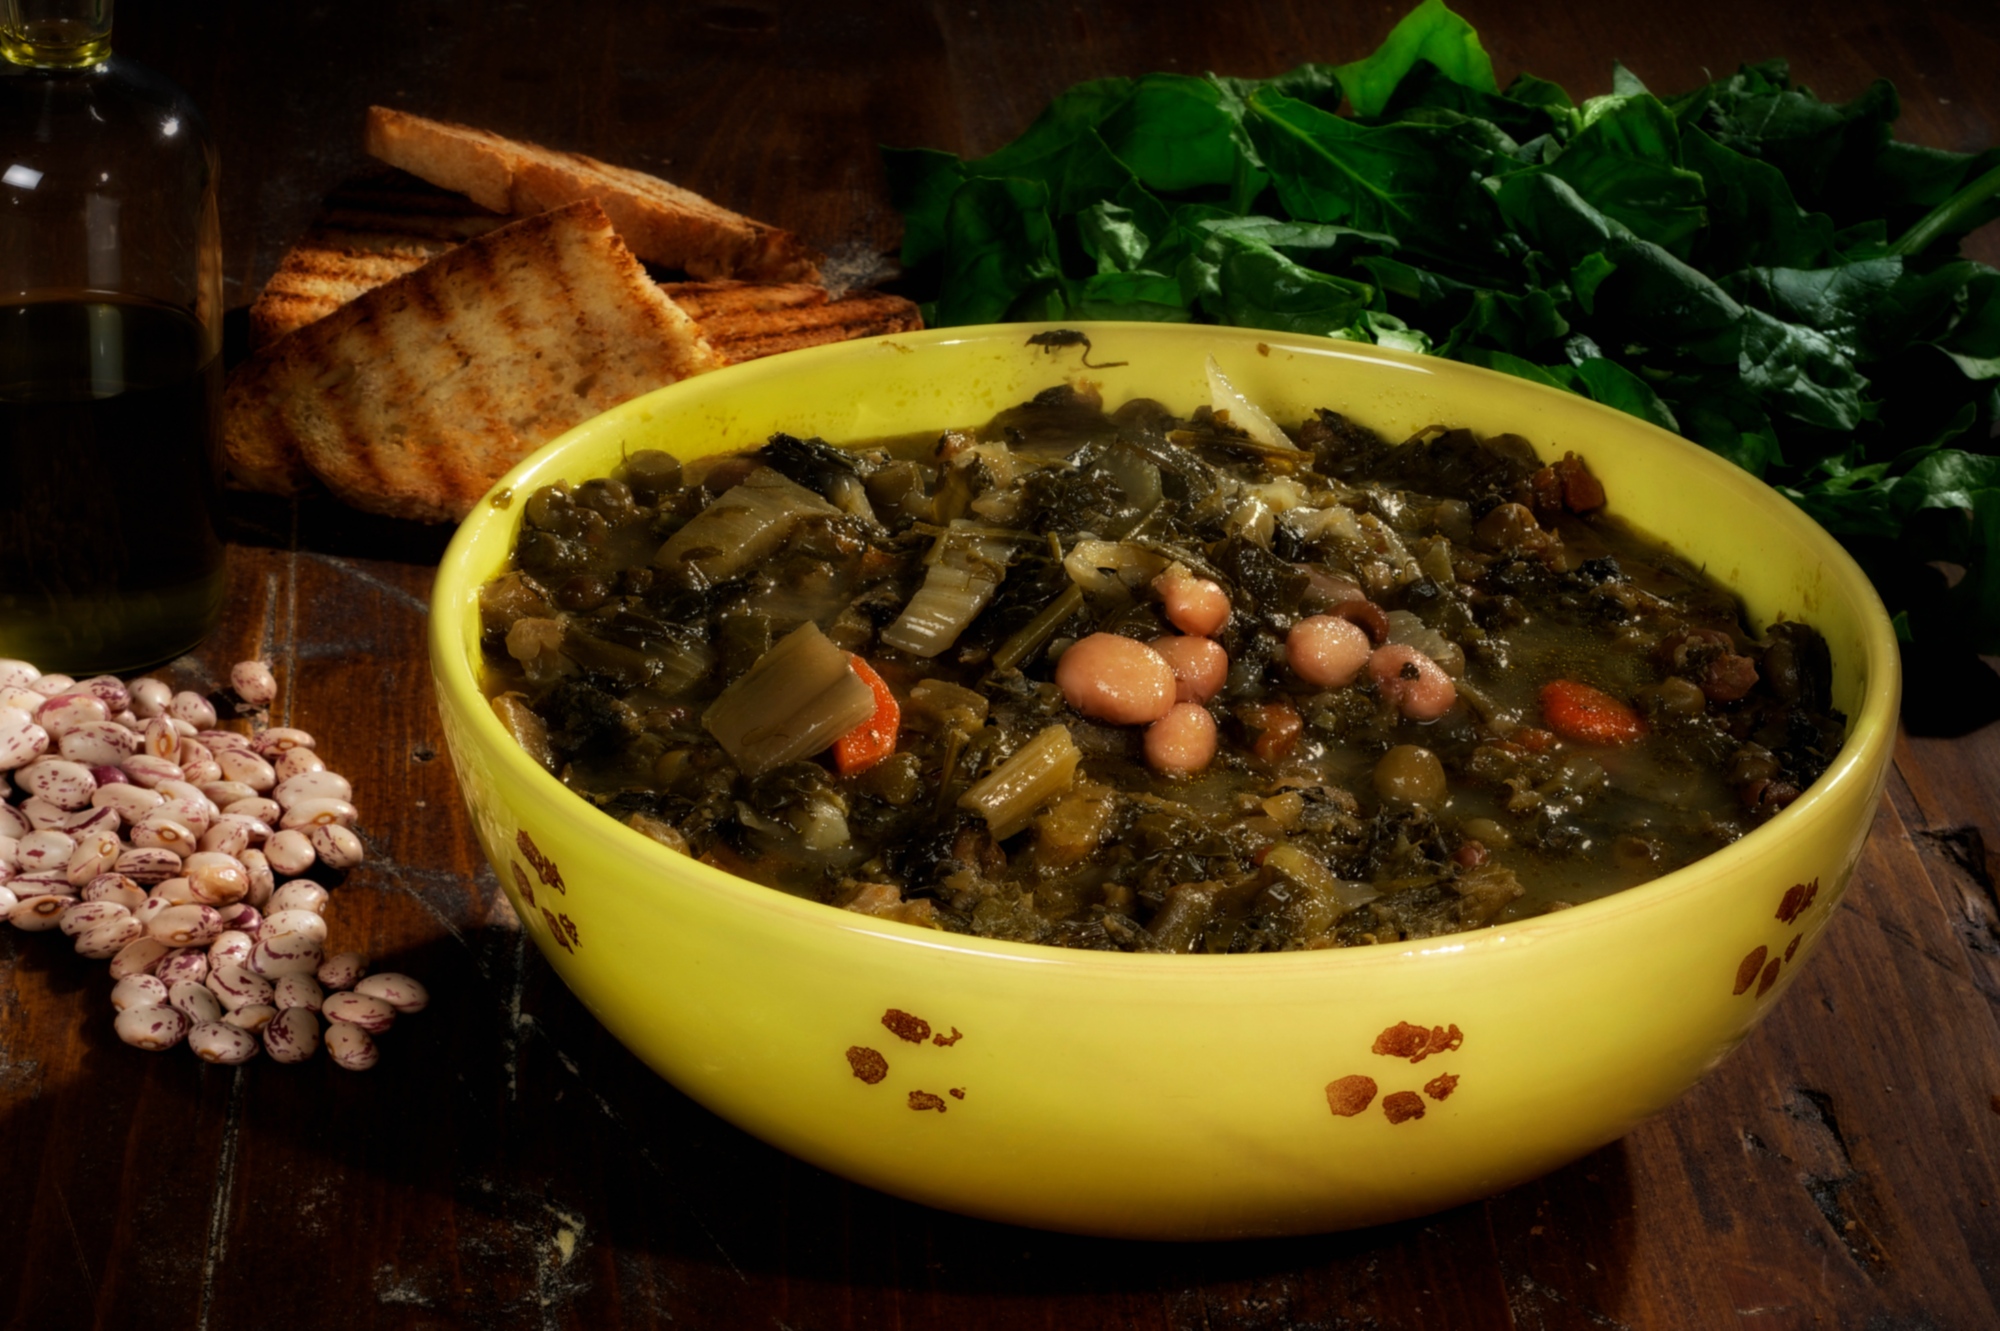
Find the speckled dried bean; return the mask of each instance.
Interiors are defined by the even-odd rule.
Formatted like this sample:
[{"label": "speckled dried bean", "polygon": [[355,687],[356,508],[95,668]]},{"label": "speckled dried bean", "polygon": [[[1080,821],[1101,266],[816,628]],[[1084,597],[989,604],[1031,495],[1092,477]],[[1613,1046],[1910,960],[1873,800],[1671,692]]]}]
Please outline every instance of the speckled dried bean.
[{"label": "speckled dried bean", "polygon": [[113,918],[132,919],[132,912],[124,906],[109,902],[79,900],[64,911],[58,927],[65,935],[74,938],[94,925]]},{"label": "speckled dried bean", "polygon": [[247,786],[257,793],[271,792],[278,783],[277,775],[271,763],[254,752],[246,750],[224,750],[216,753],[215,759],[227,779]]},{"label": "speckled dried bean", "polygon": [[242,901],[261,910],[265,908],[275,888],[276,879],[260,849],[253,847],[244,851],[238,858],[244,866],[249,882],[249,889]]},{"label": "speckled dried bean", "polygon": [[222,729],[200,730],[195,737],[207,746],[219,756],[221,752],[228,750],[254,752],[250,737],[237,731]]},{"label": "speckled dried bean", "polygon": [[278,874],[293,876],[306,872],[316,862],[317,854],[306,832],[296,828],[288,828],[272,833],[262,848],[271,867]]},{"label": "speckled dried bean", "polygon": [[128,1008],[119,1012],[113,1026],[120,1040],[137,1048],[156,1051],[171,1048],[188,1034],[189,1023],[182,1013],[166,1005]]},{"label": "speckled dried bean", "polygon": [[141,677],[128,683],[127,687],[131,698],[130,706],[136,715],[142,719],[160,715],[171,701],[173,690],[162,681],[149,677]]},{"label": "speckled dried bean", "polygon": [[151,757],[177,765],[180,745],[180,736],[171,719],[165,716],[155,716],[146,722],[141,734],[141,751]]},{"label": "speckled dried bean", "polygon": [[106,920],[86,930],[75,938],[75,951],[85,958],[95,960],[108,960],[116,955],[127,945],[146,935],[146,928],[129,914]]},{"label": "speckled dried bean", "polygon": [[167,780],[183,780],[185,773],[176,763],[141,752],[125,760],[120,766],[130,780],[137,785],[150,789]]},{"label": "speckled dried bean", "polygon": [[149,895],[149,901],[157,899],[165,902],[169,905],[202,904],[192,891],[191,884],[184,877],[172,877],[152,886]]},{"label": "speckled dried bean", "polygon": [[354,805],[344,800],[329,798],[315,798],[302,801],[285,810],[278,825],[282,829],[308,828],[315,825],[338,823],[351,826],[358,815]]},{"label": "speckled dried bean", "polygon": [[112,721],[82,724],[56,740],[57,750],[62,758],[94,767],[101,766],[115,767],[137,751],[137,741],[131,732]]},{"label": "speckled dried bean", "polygon": [[204,947],[212,943],[224,930],[220,916],[211,905],[190,904],[169,907],[152,915],[142,926],[153,937],[173,947]]},{"label": "speckled dried bean", "polygon": [[167,706],[167,714],[174,719],[185,722],[196,730],[214,728],[217,718],[216,711],[206,698],[195,692],[183,690],[175,693]]},{"label": "speckled dried bean", "polygon": [[429,1004],[427,989],[412,977],[401,973],[383,972],[364,977],[355,985],[354,993],[378,999],[389,1004],[400,1014],[407,1015],[421,1011]]},{"label": "speckled dried bean", "polygon": [[232,1065],[245,1062],[258,1053],[261,1047],[259,1040],[250,1033],[225,1022],[204,1023],[193,1027],[187,1034],[188,1046],[197,1056],[209,1063]]},{"label": "speckled dried bean", "polygon": [[251,1004],[224,1015],[224,1023],[255,1034],[261,1033],[278,1013],[278,1008],[269,1004]]},{"label": "speckled dried bean", "polygon": [[118,979],[111,992],[110,1000],[115,1009],[121,1012],[136,1007],[168,1005],[170,992],[168,986],[150,974],[137,974]]},{"label": "speckled dried bean", "polygon": [[320,1044],[319,1022],[313,1010],[302,1006],[281,1009],[262,1032],[265,1049],[276,1062],[295,1063],[304,1061],[317,1052]]},{"label": "speckled dried bean", "polygon": [[268,707],[277,695],[277,682],[267,663],[256,660],[244,660],[233,665],[230,672],[230,685],[243,702],[254,708]]},{"label": "speckled dried bean", "polygon": [[308,829],[308,837],[320,862],[331,869],[346,870],[360,864],[365,857],[365,847],[359,835],[350,828],[339,824],[327,824]]},{"label": "speckled dried bean", "polygon": [[26,686],[45,697],[53,697],[74,686],[77,681],[73,677],[60,673],[50,673],[41,675]]},{"label": "speckled dried bean", "polygon": [[47,699],[34,715],[34,721],[46,731],[52,741],[58,741],[78,727],[87,723],[107,721],[111,713],[101,700],[86,694],[70,694]]},{"label": "speckled dried bean", "polygon": [[273,1003],[280,1011],[296,1007],[304,1007],[318,1013],[326,996],[315,977],[302,974],[281,976],[273,984],[274,995]]},{"label": "speckled dried bean", "polygon": [[39,829],[17,839],[15,855],[15,867],[23,873],[34,873],[66,866],[76,844],[75,839],[67,833],[54,829]]},{"label": "speckled dried bean", "polygon": [[259,798],[258,793],[242,783],[224,779],[203,784],[199,787],[203,795],[216,805],[223,814],[231,812],[230,806],[241,800]]},{"label": "speckled dried bean", "polygon": [[353,794],[351,783],[343,776],[330,770],[301,773],[278,783],[269,794],[286,810],[308,800],[327,799],[350,802]]},{"label": "speckled dried bean", "polygon": [[153,790],[129,781],[110,783],[101,781],[92,798],[93,807],[112,809],[126,824],[136,824],[159,809],[165,798]]},{"label": "speckled dried bean", "polygon": [[99,832],[118,833],[123,822],[114,810],[91,807],[70,813],[58,829],[78,839],[87,835]]},{"label": "speckled dried bean", "polygon": [[115,873],[102,873],[81,888],[80,897],[85,901],[105,901],[123,906],[129,913],[138,910],[147,898],[147,893],[130,879]]},{"label": "speckled dried bean", "polygon": [[232,802],[221,809],[224,815],[252,817],[274,828],[283,812],[276,802],[264,796],[255,796]]},{"label": "speckled dried bean", "polygon": [[275,891],[269,903],[269,911],[274,914],[281,911],[305,911],[323,915],[331,896],[324,887],[309,880],[299,880],[283,884]]},{"label": "speckled dried bean", "polygon": [[242,930],[224,930],[210,946],[207,955],[211,970],[227,966],[237,966],[247,968],[256,940]]},{"label": "speckled dried bean", "polygon": [[41,675],[41,671],[31,663],[23,660],[11,658],[0,658],[0,687],[13,688],[28,688]]},{"label": "speckled dried bean", "polygon": [[382,1034],[394,1024],[397,1010],[385,1000],[352,991],[331,994],[324,999],[321,1010],[322,1017],[330,1022],[342,1022],[356,1026],[372,1034]]},{"label": "speckled dried bean", "polygon": [[204,983],[211,969],[209,954],[200,948],[186,948],[169,951],[159,962],[154,972],[161,981],[170,985],[183,981],[191,981],[198,984]]},{"label": "speckled dried bean", "polygon": [[31,721],[0,727],[0,771],[13,771],[33,762],[48,751],[51,741],[47,731]]},{"label": "speckled dried bean", "polygon": [[262,935],[264,918],[257,908],[244,901],[231,906],[218,908],[229,928],[242,932],[254,941]]},{"label": "speckled dried bean", "polygon": [[203,983],[189,979],[182,979],[172,984],[168,991],[167,1003],[195,1024],[220,1021],[225,1014],[220,1001]]},{"label": "speckled dried bean", "polygon": [[117,835],[97,830],[78,839],[67,863],[67,875],[71,883],[80,887],[112,869],[123,849]]},{"label": "speckled dried bean", "polygon": [[350,1023],[336,1022],[328,1026],[324,1036],[327,1054],[337,1065],[347,1070],[360,1071],[372,1068],[378,1060],[379,1053],[369,1033]]},{"label": "speckled dried bean", "polygon": [[368,973],[367,962],[361,954],[349,951],[332,955],[322,962],[315,974],[320,985],[330,993],[349,990]]},{"label": "speckled dried bean", "polygon": [[8,913],[8,920],[15,928],[30,932],[46,931],[57,927],[64,912],[75,898],[65,895],[43,893],[34,895],[21,895],[17,903]]},{"label": "speckled dried bean", "polygon": [[52,828],[60,829],[68,820],[73,812],[38,796],[30,796],[19,805],[20,812],[25,815],[31,827],[37,830]]},{"label": "speckled dried bean", "polygon": [[95,698],[106,706],[108,713],[114,714],[129,709],[131,699],[129,688],[114,675],[97,675],[72,686],[69,694],[84,694]]},{"label": "speckled dried bean", "polygon": [[269,980],[241,966],[222,966],[213,968],[206,980],[207,987],[216,995],[227,1011],[254,1003],[268,1004],[273,996]]},{"label": "speckled dried bean", "polygon": [[180,856],[163,848],[134,848],[121,854],[113,869],[142,886],[154,885],[180,874],[182,861]]},{"label": "speckled dried bean", "polygon": [[200,850],[223,853],[234,858],[251,845],[253,820],[225,816],[219,819],[199,838],[198,845]]},{"label": "speckled dried bean", "polygon": [[298,934],[275,936],[267,934],[254,943],[249,964],[250,970],[272,979],[288,974],[315,974],[323,959],[323,946],[306,936]]},{"label": "speckled dried bean", "polygon": [[139,938],[128,944],[111,959],[110,973],[114,981],[153,972],[170,950],[148,935]]},{"label": "speckled dried bean", "polygon": [[10,886],[0,883],[0,920],[4,920],[7,914],[18,904],[19,898]]},{"label": "speckled dried bean", "polygon": [[192,830],[164,812],[156,812],[133,826],[128,833],[133,848],[159,848],[168,850],[183,858],[195,852],[199,846],[198,838]]},{"label": "speckled dried bean", "polygon": [[327,922],[320,913],[307,909],[280,909],[264,918],[264,931],[259,941],[273,941],[280,938],[300,937],[323,949],[328,929]]},{"label": "speckled dried bean", "polygon": [[87,807],[97,786],[95,779],[86,765],[59,758],[44,757],[15,771],[12,779],[21,788],[67,812]]},{"label": "speckled dried bean", "polygon": [[0,801],[0,834],[17,837],[25,834],[33,829],[26,817],[12,805]]},{"label": "speckled dried bean", "polygon": [[316,747],[316,741],[310,733],[300,729],[288,727],[271,727],[255,735],[252,740],[253,746],[260,755],[272,758],[300,748],[311,750]]},{"label": "speckled dried bean", "polygon": [[249,892],[249,874],[242,862],[233,856],[214,851],[199,851],[185,858],[183,869],[198,899],[213,905],[228,905],[244,899]]},{"label": "speckled dried bean", "polygon": [[274,759],[274,771],[280,782],[290,779],[302,774],[326,770],[325,762],[311,749],[301,747],[287,750]]}]

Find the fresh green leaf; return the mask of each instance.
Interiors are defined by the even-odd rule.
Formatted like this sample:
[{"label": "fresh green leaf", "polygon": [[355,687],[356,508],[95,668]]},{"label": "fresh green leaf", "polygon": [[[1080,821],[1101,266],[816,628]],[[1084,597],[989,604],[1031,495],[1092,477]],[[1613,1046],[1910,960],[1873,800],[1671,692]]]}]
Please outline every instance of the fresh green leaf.
[{"label": "fresh green leaf", "polygon": [[1817,266],[1834,246],[1834,231],[1831,219],[1820,213],[1810,213],[1798,206],[1782,173],[1774,167],[1722,146],[1695,126],[1682,132],[1680,143],[1683,164],[1701,177],[1705,188],[1709,222],[1696,255],[1702,267],[1711,273],[1728,274],[1753,264],[1796,269]]},{"label": "fresh green leaf", "polygon": [[1658,100],[1642,92],[1593,99],[1583,107],[1584,128],[1545,170],[1572,185],[1591,206],[1625,225],[1632,233],[1685,257],[1694,235],[1706,222],[1704,178],[1679,166],[1678,132],[1672,116]]},{"label": "fresh green leaf", "polygon": [[937,323],[947,325],[976,324],[1004,319],[1020,300],[1060,279],[1055,233],[1047,211],[1048,191],[1041,183],[1019,179],[974,179],[964,182],[952,195],[945,219],[944,289],[936,308]]},{"label": "fresh green leaf", "polygon": [[1420,60],[1429,62],[1449,78],[1478,92],[1498,92],[1491,62],[1470,25],[1446,7],[1441,0],[1423,0],[1400,21],[1377,50],[1366,59],[1338,67],[1336,73],[1355,115],[1365,119],[1380,115],[1398,85]]},{"label": "fresh green leaf", "polygon": [[912,268],[942,251],[944,244],[945,226],[944,219],[950,197],[965,177],[961,162],[954,154],[923,148],[881,148],[891,201],[904,217],[904,238],[900,257],[905,268]]},{"label": "fresh green leaf", "polygon": [[1350,326],[1363,316],[1375,294],[1368,285],[1308,270],[1252,236],[1213,229],[1206,256],[1218,269],[1217,295],[1202,301],[1204,311],[1222,322],[1242,326],[1327,335]]}]

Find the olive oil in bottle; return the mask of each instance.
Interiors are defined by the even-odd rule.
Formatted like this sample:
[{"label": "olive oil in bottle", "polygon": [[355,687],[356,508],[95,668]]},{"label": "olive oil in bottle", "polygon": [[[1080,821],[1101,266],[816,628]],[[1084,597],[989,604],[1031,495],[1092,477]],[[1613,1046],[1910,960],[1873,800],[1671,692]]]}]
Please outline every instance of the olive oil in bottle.
[{"label": "olive oil in bottle", "polygon": [[196,644],[216,622],[223,593],[223,550],[216,529],[216,414],[222,310],[215,149],[192,102],[165,79],[111,54],[111,0],[0,0],[0,654],[73,675],[134,670],[162,662]]},{"label": "olive oil in bottle", "polygon": [[213,522],[215,495],[212,415],[218,396],[219,358],[206,352],[202,330],[187,314],[170,306],[100,293],[76,293],[76,297],[0,306],[0,596],[0,654],[72,672],[134,669],[193,647],[218,614],[224,553]]}]

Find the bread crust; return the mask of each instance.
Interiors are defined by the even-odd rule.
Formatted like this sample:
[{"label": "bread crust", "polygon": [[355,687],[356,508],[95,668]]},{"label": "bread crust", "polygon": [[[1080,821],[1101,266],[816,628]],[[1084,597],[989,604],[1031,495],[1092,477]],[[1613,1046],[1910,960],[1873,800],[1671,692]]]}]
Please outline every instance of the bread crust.
[{"label": "bread crust", "polygon": [[730,278],[778,282],[817,281],[820,258],[794,234],[733,212],[668,181],[576,153],[562,152],[470,127],[376,106],[367,113],[366,148],[375,157],[438,185],[463,193],[481,206],[503,213],[531,214],[587,197],[598,201],[630,248],[646,261],[703,278]]},{"label": "bread crust", "polygon": [[693,323],[645,274],[595,201],[583,200],[517,221],[458,246],[421,267],[362,294],[330,315],[275,341],[233,372],[224,396],[223,443],[238,483],[280,494],[297,494],[315,476],[341,500],[367,511],[423,521],[457,521],[519,459],[564,431],[636,395],[714,367],[719,359]]}]

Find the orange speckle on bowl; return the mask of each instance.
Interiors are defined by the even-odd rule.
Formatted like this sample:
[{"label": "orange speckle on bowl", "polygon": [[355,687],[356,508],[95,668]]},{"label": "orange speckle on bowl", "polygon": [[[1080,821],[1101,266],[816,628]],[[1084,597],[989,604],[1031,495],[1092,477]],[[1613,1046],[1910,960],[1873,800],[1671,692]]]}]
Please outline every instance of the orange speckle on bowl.
[{"label": "orange speckle on bowl", "polygon": [[947,1106],[943,1098],[932,1093],[920,1090],[912,1090],[908,1097],[908,1107],[915,1111],[925,1111],[934,1110],[940,1113],[946,1112]]},{"label": "orange speckle on bowl", "polygon": [[1383,1101],[1383,1110],[1390,1123],[1396,1124],[1423,1117],[1426,1111],[1422,1098],[1414,1091],[1399,1091],[1386,1096]]},{"label": "orange speckle on bowl", "polygon": [[1760,945],[1743,958],[1738,968],[1733,991],[1733,995],[1740,995],[1746,992],[1755,981],[1763,966],[1767,951],[1766,946]]},{"label": "orange speckle on bowl", "polygon": [[1432,1099],[1442,1101],[1449,1097],[1455,1089],[1460,1079],[1458,1075],[1446,1073],[1435,1078],[1423,1087],[1424,1093]]},{"label": "orange speckle on bowl", "polygon": [[855,1077],[870,1085],[879,1083],[886,1077],[888,1070],[887,1061],[882,1054],[871,1048],[856,1045],[847,1049],[846,1056]]},{"label": "orange speckle on bowl", "polygon": [[931,1027],[924,1019],[898,1009],[892,1008],[884,1012],[881,1024],[906,1042],[921,1043],[931,1037]]}]

